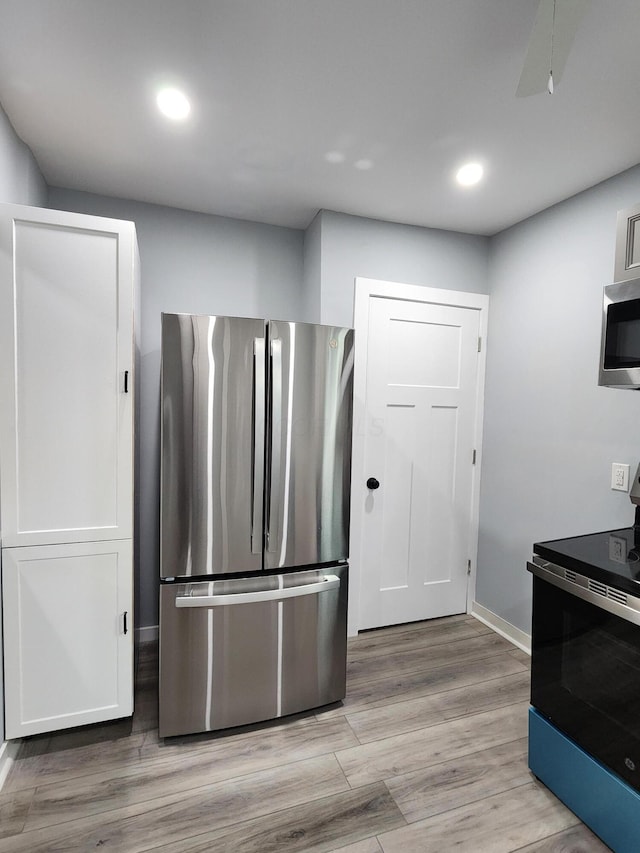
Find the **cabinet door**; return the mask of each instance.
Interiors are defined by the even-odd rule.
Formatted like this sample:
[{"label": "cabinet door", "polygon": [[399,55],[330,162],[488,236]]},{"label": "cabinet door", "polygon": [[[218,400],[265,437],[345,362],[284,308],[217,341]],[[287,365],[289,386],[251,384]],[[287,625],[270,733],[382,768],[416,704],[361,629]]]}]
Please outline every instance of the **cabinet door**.
[{"label": "cabinet door", "polygon": [[616,246],[615,253],[614,282],[631,280],[640,278],[640,204],[633,207],[619,211],[617,217]]},{"label": "cabinet door", "polygon": [[132,450],[133,290],[135,234],[133,223],[4,204],[0,208],[0,502],[2,509],[2,535],[4,547],[132,538]]},{"label": "cabinet door", "polygon": [[107,542],[2,549],[5,683],[5,737],[12,738],[127,716],[133,712],[132,549],[130,540]]}]

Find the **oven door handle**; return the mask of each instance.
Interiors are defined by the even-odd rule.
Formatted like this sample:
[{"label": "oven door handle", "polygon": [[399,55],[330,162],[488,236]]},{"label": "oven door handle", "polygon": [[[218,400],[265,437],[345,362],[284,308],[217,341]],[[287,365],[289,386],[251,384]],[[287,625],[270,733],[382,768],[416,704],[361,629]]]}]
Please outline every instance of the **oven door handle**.
[{"label": "oven door handle", "polygon": [[[626,600],[626,604],[609,597],[601,592],[595,592],[587,586],[573,581],[567,580],[546,567],[527,561],[527,570],[536,577],[551,584],[564,591],[609,613],[633,624],[640,625],[640,599],[625,593],[613,590],[615,595]],[[606,585],[598,583],[599,588],[609,589]],[[590,583],[585,577],[585,584]]]}]

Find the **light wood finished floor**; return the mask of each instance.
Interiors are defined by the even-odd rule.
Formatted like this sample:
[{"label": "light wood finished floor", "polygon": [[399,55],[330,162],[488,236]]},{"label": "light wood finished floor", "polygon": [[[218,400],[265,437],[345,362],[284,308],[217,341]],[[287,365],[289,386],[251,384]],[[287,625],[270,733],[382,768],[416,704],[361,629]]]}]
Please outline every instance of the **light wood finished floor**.
[{"label": "light wood finished floor", "polygon": [[275,723],[238,729],[217,735],[199,735],[159,741],[157,731],[156,647],[148,643],[139,650],[135,714],[132,720],[26,739],[0,795],[0,851],[62,852],[103,850],[111,853],[224,851],[230,853],[420,853],[454,851],[474,853],[599,853],[608,849],[529,773],[526,764],[526,738],[530,659],[472,617],[461,616],[364,633],[349,642],[348,695],[344,703]]}]

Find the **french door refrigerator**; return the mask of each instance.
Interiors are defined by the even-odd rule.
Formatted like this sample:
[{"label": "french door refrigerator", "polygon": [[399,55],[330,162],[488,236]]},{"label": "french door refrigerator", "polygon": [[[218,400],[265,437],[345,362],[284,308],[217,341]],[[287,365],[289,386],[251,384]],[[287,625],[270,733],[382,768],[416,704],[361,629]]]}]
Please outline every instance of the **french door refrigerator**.
[{"label": "french door refrigerator", "polygon": [[346,626],[352,406],[353,329],[278,321],[182,314],[162,314],[161,544],[159,733],[161,737],[226,728],[294,713],[343,699],[346,685]]}]

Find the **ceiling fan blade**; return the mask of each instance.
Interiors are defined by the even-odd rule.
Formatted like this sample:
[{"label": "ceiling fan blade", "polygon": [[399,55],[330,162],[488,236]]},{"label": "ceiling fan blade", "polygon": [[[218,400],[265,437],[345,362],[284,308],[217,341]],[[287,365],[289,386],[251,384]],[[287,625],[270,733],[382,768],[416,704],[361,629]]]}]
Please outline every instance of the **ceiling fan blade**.
[{"label": "ceiling fan blade", "polygon": [[557,84],[561,78],[578,27],[592,0],[555,0],[555,16],[554,12],[554,0],[540,0],[539,6],[530,39],[527,53],[516,94],[519,98],[547,91],[550,73],[553,72],[553,80]]}]

